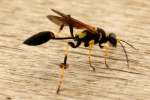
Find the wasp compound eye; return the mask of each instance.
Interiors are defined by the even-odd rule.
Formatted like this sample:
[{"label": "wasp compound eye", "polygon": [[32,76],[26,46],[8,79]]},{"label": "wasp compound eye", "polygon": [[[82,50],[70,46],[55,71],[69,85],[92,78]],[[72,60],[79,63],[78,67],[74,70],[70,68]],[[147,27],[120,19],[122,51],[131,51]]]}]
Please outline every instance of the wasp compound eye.
[{"label": "wasp compound eye", "polygon": [[113,47],[116,47],[117,43],[116,35],[114,33],[110,33],[108,38],[109,40],[109,41]]},{"label": "wasp compound eye", "polygon": [[54,33],[53,33],[49,31],[42,31],[44,32],[40,32],[30,37],[24,41],[24,45],[25,44],[33,46],[39,45],[44,43],[51,39],[55,38],[55,37]]}]

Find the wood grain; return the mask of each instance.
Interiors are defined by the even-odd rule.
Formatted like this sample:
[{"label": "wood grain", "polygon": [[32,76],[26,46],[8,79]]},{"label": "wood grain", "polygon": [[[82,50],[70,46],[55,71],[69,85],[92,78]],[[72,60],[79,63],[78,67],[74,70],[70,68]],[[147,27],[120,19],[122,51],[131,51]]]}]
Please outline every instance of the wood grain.
[{"label": "wood grain", "polygon": [[[150,96],[150,34],[149,36],[150,28],[150,1],[148,0],[84,0],[39,0],[1,0],[0,7],[0,100],[149,100]],[[45,18],[49,14],[55,14],[49,8],[53,8],[69,14],[86,23],[103,28],[108,32],[114,32],[121,38],[129,42],[139,49],[138,51],[132,50],[130,47],[126,46],[130,61],[130,67],[128,70],[126,63],[124,54],[122,48],[118,44],[118,47],[110,51],[110,58],[108,62],[110,69],[106,69],[104,62],[103,53],[101,49],[97,46],[94,47],[92,58],[93,60],[93,64],[96,68],[96,72],[92,72],[89,67],[88,60],[88,49],[82,46],[76,49],[70,49],[68,62],[70,66],[65,72],[65,78],[62,91],[61,91],[60,95],[56,95],[56,91],[59,78],[59,74],[60,70],[58,65],[63,61],[64,54],[63,47],[66,43],[66,41],[51,41],[40,46],[34,47],[27,46],[22,44],[25,39],[34,34],[41,31],[45,31],[49,30],[54,32],[58,32],[58,27]],[[62,33],[69,33],[67,27]]]}]

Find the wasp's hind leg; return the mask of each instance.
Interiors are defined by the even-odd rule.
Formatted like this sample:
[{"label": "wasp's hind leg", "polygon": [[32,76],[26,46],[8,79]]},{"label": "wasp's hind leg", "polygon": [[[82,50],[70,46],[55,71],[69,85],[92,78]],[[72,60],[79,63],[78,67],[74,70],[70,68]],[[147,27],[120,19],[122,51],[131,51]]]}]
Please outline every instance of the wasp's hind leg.
[{"label": "wasp's hind leg", "polygon": [[64,26],[64,24],[62,24],[59,29],[58,32],[59,33],[63,30]]},{"label": "wasp's hind leg", "polygon": [[72,48],[76,48],[80,46],[81,45],[81,41],[76,41],[76,45],[74,42],[68,42],[68,43]]},{"label": "wasp's hind leg", "polygon": [[67,63],[67,59],[69,46],[67,44],[67,48],[66,46],[64,51],[65,53],[64,62],[60,64],[61,71],[60,74],[60,78],[58,86],[56,93],[59,94],[59,92],[61,88],[62,84],[64,80],[64,70],[68,68],[69,66]]},{"label": "wasp's hind leg", "polygon": [[70,20],[69,22],[69,18],[71,18],[71,15],[67,15],[68,17],[68,21],[69,23],[68,24],[70,32],[71,35],[74,40],[75,38],[75,37],[73,33],[73,26],[71,22]]},{"label": "wasp's hind leg", "polygon": [[76,48],[80,46],[81,45],[81,41],[79,37],[80,36],[75,36],[74,42],[68,42],[68,43],[72,48]]},{"label": "wasp's hind leg", "polygon": [[88,55],[89,59],[89,62],[90,66],[93,70],[94,71],[95,71],[95,67],[93,66],[92,65],[91,55],[93,46],[94,44],[94,40],[91,40],[89,43],[89,57]]},{"label": "wasp's hind leg", "polygon": [[69,25],[69,29],[72,37],[75,38],[73,33],[73,29],[72,25]]}]

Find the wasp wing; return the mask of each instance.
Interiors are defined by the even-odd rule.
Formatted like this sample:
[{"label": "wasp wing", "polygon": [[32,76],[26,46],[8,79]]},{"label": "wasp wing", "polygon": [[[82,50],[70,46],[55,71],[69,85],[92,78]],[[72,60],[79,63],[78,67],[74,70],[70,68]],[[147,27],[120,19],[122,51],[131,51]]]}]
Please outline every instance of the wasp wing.
[{"label": "wasp wing", "polygon": [[[59,26],[64,25],[64,26],[68,26],[68,24],[65,18],[64,17],[60,17],[52,15],[48,15],[47,18],[54,23]],[[74,22],[71,20],[72,21],[71,24],[74,28],[79,29],[85,29],[88,28],[84,26],[80,23]],[[72,18],[71,17],[71,19],[72,19]]]},{"label": "wasp wing", "polygon": [[86,29],[93,33],[97,32],[96,31],[95,27],[91,26],[80,21],[74,18],[73,18],[69,15],[67,15],[56,10],[52,9],[52,11],[56,13],[61,16],[61,17],[50,15],[47,16],[48,19],[54,23],[58,25],[62,25],[67,26],[71,25],[73,27],[77,29]]},{"label": "wasp wing", "polygon": [[59,15],[63,17],[66,17],[69,16],[61,12],[54,9],[51,9],[52,11]]},{"label": "wasp wing", "polygon": [[60,17],[52,15],[48,15],[47,18],[54,23],[59,26],[63,25],[66,26],[67,26],[67,23],[63,17]]}]

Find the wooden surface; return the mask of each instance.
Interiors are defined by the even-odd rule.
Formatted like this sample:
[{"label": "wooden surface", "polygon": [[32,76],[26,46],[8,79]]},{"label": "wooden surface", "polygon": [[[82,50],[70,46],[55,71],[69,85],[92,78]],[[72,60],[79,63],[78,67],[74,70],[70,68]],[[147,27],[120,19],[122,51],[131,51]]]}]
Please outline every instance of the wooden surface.
[{"label": "wooden surface", "polygon": [[[149,100],[150,98],[150,34],[150,0],[10,0],[1,0],[0,3],[0,100]],[[115,32],[118,36],[134,45],[139,51],[132,50],[129,46],[126,46],[130,61],[130,68],[127,67],[124,54],[122,48],[118,44],[118,48],[110,50],[110,58],[108,62],[110,69],[106,69],[104,62],[103,53],[101,49],[97,46],[94,47],[92,59],[93,59],[93,64],[96,68],[96,72],[92,72],[88,63],[88,50],[82,46],[76,49],[70,49],[68,63],[70,64],[69,69],[66,70],[65,74],[65,78],[62,91],[61,91],[60,95],[56,95],[56,91],[58,82],[60,69],[58,65],[63,61],[64,54],[63,47],[66,43],[65,41],[51,41],[40,46],[34,47],[27,46],[22,44],[25,39],[38,32],[50,30],[54,32],[58,32],[58,27],[47,19],[45,15],[54,14],[49,8],[53,8],[69,14],[86,23],[103,28],[108,32]],[[67,33],[69,32],[66,28],[62,33]]]}]

